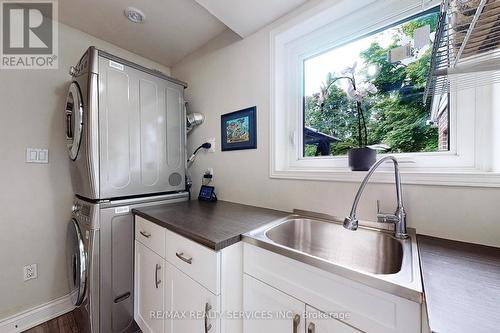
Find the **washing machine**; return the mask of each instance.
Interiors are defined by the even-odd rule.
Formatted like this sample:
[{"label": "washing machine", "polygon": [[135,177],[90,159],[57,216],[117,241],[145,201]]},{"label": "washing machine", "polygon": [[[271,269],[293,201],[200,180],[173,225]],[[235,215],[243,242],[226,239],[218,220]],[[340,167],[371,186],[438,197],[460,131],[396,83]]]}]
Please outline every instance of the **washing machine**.
[{"label": "washing machine", "polygon": [[69,280],[72,299],[75,306],[75,319],[81,333],[130,333],[140,331],[133,318],[134,308],[134,220],[132,210],[137,208],[169,204],[188,200],[188,193],[178,193],[128,199],[109,200],[94,202],[78,197],[74,199],[71,220],[68,225],[68,242],[70,249],[68,253],[68,264]]},{"label": "washing machine", "polygon": [[77,198],[75,198],[72,211],[72,217],[68,225],[68,242],[70,250],[67,254],[70,290],[72,303],[76,306],[75,312],[75,319],[80,330],[84,333],[96,332],[95,328],[99,327],[99,289],[97,285],[99,281],[99,246],[100,242],[99,221],[99,212],[98,207]]},{"label": "washing machine", "polygon": [[66,139],[70,161],[70,169],[74,193],[79,196],[92,200],[101,200],[181,191],[185,191],[186,149],[186,122],[184,92],[186,84],[154,70],[149,69],[110,54],[91,46],[77,64],[70,69],[72,80],[69,86],[65,105]]}]

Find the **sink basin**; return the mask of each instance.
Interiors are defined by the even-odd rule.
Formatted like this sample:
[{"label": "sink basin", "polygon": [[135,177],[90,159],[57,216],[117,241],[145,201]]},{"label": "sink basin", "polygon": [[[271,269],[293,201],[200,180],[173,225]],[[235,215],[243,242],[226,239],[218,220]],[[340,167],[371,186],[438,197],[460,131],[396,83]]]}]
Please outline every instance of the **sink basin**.
[{"label": "sink basin", "polygon": [[359,230],[351,231],[344,228],[340,219],[328,215],[302,211],[294,211],[294,214],[270,223],[243,235],[244,242],[289,258],[319,269],[372,287],[385,292],[417,302],[422,302],[422,288],[415,230],[408,227],[409,238],[402,240],[396,239],[391,231],[383,230],[388,225],[365,221],[360,221]]},{"label": "sink basin", "polygon": [[339,265],[374,274],[397,274],[401,269],[403,258],[403,248],[400,242],[388,234],[368,229],[360,229],[355,232],[344,229],[342,225],[305,218],[288,218],[282,223],[267,230],[265,234],[269,239],[278,244],[334,263]]}]

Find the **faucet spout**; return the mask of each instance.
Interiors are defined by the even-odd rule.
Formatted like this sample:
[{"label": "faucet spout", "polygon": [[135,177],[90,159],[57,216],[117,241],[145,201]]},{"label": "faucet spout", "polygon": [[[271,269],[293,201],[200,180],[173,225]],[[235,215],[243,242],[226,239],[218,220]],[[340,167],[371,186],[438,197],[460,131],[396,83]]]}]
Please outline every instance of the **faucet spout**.
[{"label": "faucet spout", "polygon": [[363,192],[372,175],[380,165],[387,161],[392,161],[394,165],[396,191],[397,201],[397,208],[395,214],[379,214],[380,222],[395,223],[395,237],[399,239],[404,239],[408,238],[406,227],[406,213],[404,208],[402,192],[401,179],[398,161],[394,156],[387,156],[382,158],[371,167],[361,184],[355,197],[349,217],[346,217],[343,224],[346,229],[353,230],[357,230],[359,222],[356,216],[357,208],[358,205]]}]

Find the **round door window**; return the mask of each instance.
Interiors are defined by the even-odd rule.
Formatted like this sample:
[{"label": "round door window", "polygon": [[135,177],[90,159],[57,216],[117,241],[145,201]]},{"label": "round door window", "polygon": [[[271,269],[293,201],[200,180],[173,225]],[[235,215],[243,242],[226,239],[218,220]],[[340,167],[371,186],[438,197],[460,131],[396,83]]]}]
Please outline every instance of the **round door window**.
[{"label": "round door window", "polygon": [[76,220],[72,219],[70,223],[69,230],[71,246],[70,245],[71,250],[68,258],[69,264],[69,277],[71,293],[71,298],[74,305],[77,306],[81,305],[84,299],[86,286],[86,276],[87,266],[86,255],[84,247],[84,241],[80,229]]},{"label": "round door window", "polygon": [[79,151],[83,126],[83,105],[81,93],[77,83],[73,82],[70,86],[67,96],[65,109],[66,123],[66,134],[67,146],[69,151],[69,155],[72,160],[76,160]]}]

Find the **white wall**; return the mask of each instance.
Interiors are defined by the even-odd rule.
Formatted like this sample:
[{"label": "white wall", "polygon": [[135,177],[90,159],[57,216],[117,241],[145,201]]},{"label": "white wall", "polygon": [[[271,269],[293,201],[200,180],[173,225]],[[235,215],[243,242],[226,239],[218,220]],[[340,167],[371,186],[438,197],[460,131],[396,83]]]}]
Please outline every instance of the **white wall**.
[{"label": "white wall", "polygon": [[[207,118],[204,124],[193,131],[188,140],[191,151],[209,137],[217,137],[216,154],[200,154],[191,170],[194,182],[194,192],[198,192],[202,171],[211,166],[215,173],[214,182],[220,199],[289,211],[296,208],[322,212],[342,217],[348,215],[358,184],[352,183],[269,179],[269,156],[270,46],[269,33],[272,27],[292,19],[301,9],[241,41],[229,31],[171,68],[174,76],[189,83],[187,94],[191,112],[203,112]],[[478,243],[500,246],[500,218],[499,214],[500,190],[483,188],[407,185],[404,189],[409,224],[423,234]],[[220,152],[220,115],[254,105],[257,105],[258,131],[258,150]],[[376,200],[380,198],[383,210],[389,211],[394,208],[394,188],[389,184],[375,184],[368,186],[359,208],[361,218],[373,220],[376,213]]]},{"label": "white wall", "polygon": [[[63,107],[70,78],[68,74],[69,66],[75,65],[88,46],[94,45],[114,54],[169,74],[169,69],[98,39],[64,25],[60,25],[59,56],[59,70],[0,70],[0,157],[1,161],[0,188],[0,319],[7,316],[52,300],[68,293],[65,246],[66,236],[66,229],[70,216],[73,193],[69,176],[67,151],[65,145]],[[25,151],[26,147],[48,147],[50,161],[49,165],[25,164]],[[24,282],[22,278],[22,269],[25,264],[38,263],[38,279]]]}]

